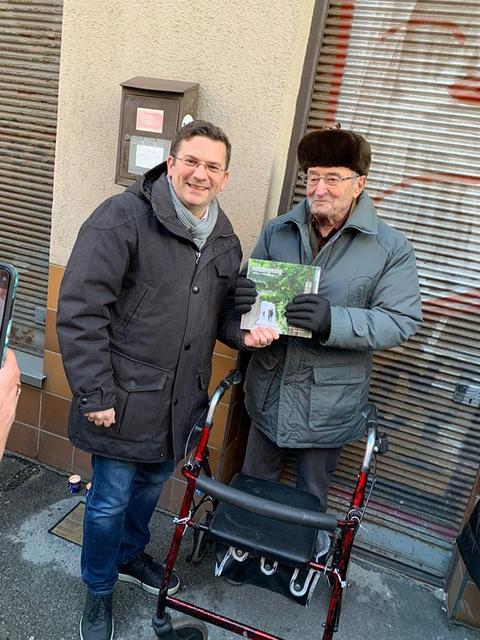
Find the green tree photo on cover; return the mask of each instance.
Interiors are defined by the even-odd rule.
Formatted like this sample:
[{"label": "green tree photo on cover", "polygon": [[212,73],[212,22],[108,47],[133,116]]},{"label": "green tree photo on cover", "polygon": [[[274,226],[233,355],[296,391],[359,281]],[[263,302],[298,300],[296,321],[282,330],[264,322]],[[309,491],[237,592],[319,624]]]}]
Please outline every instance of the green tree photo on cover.
[{"label": "green tree photo on cover", "polygon": [[284,316],[286,306],[297,294],[317,292],[320,274],[320,268],[312,265],[302,265],[251,259],[248,264],[248,277],[255,281],[258,293],[257,301],[242,323],[242,328],[251,328],[256,325],[260,325],[276,327],[279,333],[307,337],[312,334],[308,331],[288,325]]}]

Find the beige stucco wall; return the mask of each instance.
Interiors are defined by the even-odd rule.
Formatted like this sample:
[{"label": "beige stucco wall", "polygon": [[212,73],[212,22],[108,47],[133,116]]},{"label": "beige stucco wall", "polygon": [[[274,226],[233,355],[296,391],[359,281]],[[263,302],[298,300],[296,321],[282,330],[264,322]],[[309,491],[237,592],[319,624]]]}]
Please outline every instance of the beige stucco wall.
[{"label": "beige stucco wall", "polygon": [[121,88],[120,83],[136,75],[199,82],[201,89],[198,115],[221,126],[230,137],[233,147],[230,182],[220,200],[239,234],[246,254],[250,251],[265,219],[275,214],[279,200],[299,84],[315,0],[244,0],[238,3],[219,0],[139,0],[133,3],[126,0],[65,0],[60,79],[60,87],[51,248],[51,262],[65,266],[80,224],[96,205],[108,196],[121,190],[114,182]]}]

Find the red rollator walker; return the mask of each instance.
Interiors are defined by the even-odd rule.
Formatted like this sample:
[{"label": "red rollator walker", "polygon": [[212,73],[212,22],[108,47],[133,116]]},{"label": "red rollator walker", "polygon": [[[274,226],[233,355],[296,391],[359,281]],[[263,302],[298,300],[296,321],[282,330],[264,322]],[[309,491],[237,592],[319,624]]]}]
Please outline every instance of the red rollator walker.
[{"label": "red rollator walker", "polygon": [[[179,514],[174,521],[176,525],[165,565],[164,575],[152,624],[157,637],[170,640],[207,640],[208,632],[205,622],[253,640],[283,640],[277,636],[171,596],[167,595],[169,580],[179,552],[180,545],[187,527],[193,528],[193,550],[188,559],[200,561],[209,541],[215,544],[216,562],[215,573],[237,582],[245,582],[276,591],[306,606],[320,577],[325,576],[330,584],[331,594],[322,639],[331,640],[338,627],[343,592],[347,585],[346,576],[354,539],[364,515],[376,479],[373,471],[367,493],[367,483],[372,462],[388,449],[386,436],[377,433],[376,407],[369,405],[365,414],[367,441],[363,459],[346,517],[320,512],[318,499],[310,494],[280,483],[255,478],[238,473],[229,486],[213,480],[208,459],[208,443],[216,407],[225,392],[241,380],[240,370],[233,370],[219,385],[211,396],[205,422],[193,428],[191,436],[199,439],[194,452],[181,470],[188,482]],[[167,607],[189,615],[173,621],[166,610]],[[331,543],[321,549],[318,542],[323,539]],[[204,513],[198,522],[193,519],[198,513]],[[203,493],[201,499],[196,498],[199,492]]]}]

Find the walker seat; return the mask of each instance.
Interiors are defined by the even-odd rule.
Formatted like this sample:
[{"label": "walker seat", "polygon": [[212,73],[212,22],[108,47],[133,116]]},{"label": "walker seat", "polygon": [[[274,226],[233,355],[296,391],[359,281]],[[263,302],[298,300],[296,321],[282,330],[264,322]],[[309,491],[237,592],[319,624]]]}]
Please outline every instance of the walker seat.
[{"label": "walker seat", "polygon": [[[221,501],[215,511],[209,527],[209,533],[214,539],[257,556],[261,556],[293,566],[303,566],[311,560],[314,555],[317,530],[297,524],[278,521],[272,518],[252,513],[239,507]],[[320,511],[320,503],[318,498],[295,488],[272,481],[261,479],[239,473],[231,481],[230,486],[245,493],[268,499],[278,503],[296,507],[311,511]]]},{"label": "walker seat", "polygon": [[[296,522],[287,522],[247,510],[238,505],[220,501],[209,524],[209,537],[215,541],[215,574],[238,584],[250,584],[281,594],[303,606],[308,606],[320,576],[319,572],[310,568],[308,562],[318,559],[315,552],[318,529],[304,526]],[[242,492],[247,502],[249,496],[268,500],[281,507],[294,507],[310,513],[320,511],[320,502],[317,497],[289,486],[239,473],[232,480],[229,487]]]}]

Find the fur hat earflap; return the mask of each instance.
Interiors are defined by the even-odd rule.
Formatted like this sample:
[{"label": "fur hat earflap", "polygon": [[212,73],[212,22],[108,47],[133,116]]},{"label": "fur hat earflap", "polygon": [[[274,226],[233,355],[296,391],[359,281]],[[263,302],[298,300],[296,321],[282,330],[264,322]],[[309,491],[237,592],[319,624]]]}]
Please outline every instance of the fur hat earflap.
[{"label": "fur hat earflap", "polygon": [[300,166],[305,173],[311,167],[346,167],[356,172],[360,175],[367,175],[371,161],[371,149],[367,140],[361,135],[350,130],[342,129],[338,126],[334,128],[324,128],[310,132],[303,137],[299,144],[297,153]]}]

